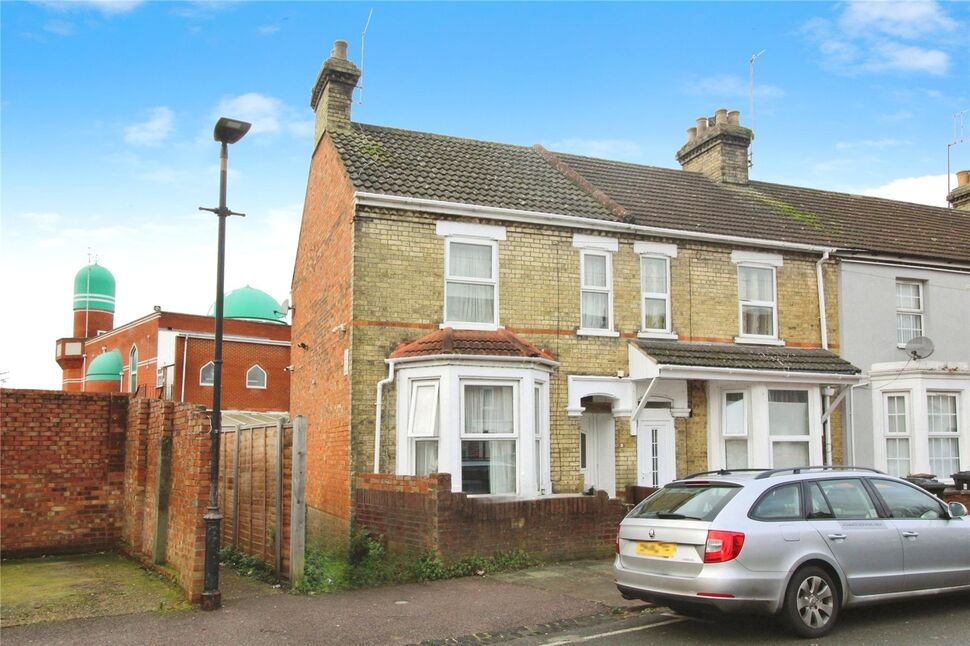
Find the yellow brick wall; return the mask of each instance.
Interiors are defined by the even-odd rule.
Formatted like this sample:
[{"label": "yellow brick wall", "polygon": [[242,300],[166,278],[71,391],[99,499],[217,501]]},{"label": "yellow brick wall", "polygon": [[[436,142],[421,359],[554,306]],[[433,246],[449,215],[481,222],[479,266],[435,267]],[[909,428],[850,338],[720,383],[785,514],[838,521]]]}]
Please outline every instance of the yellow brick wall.
[{"label": "yellow brick wall", "polygon": [[[681,340],[731,342],[738,332],[737,270],[729,257],[735,246],[610,234],[619,240],[619,251],[613,254],[614,326],[621,337],[578,337],[580,290],[580,251],[572,246],[573,232],[597,235],[595,231],[578,231],[523,224],[481,221],[506,226],[507,240],[499,243],[499,285],[500,323],[534,344],[553,353],[561,364],[550,382],[551,474],[555,492],[579,491],[583,485],[579,467],[579,418],[566,416],[568,374],[613,376],[628,369],[627,346],[640,328],[640,267],[633,247],[634,241],[653,241],[678,244],[678,256],[671,260],[672,323]],[[435,234],[435,221],[443,216],[378,209],[359,209],[354,225],[352,347],[352,472],[372,470],[376,383],[387,375],[386,358],[398,343],[413,340],[438,328],[443,316],[444,238]],[[777,271],[779,334],[791,346],[819,347],[819,330],[814,258],[806,254],[784,253],[784,265]],[[689,382],[691,418],[676,420],[678,474],[707,468],[706,398],[703,382]],[[616,419],[617,489],[636,482],[635,437],[630,436],[629,418]],[[385,387],[382,438],[382,471],[394,470],[394,387]],[[837,339],[835,267],[827,268],[830,338]]]}]

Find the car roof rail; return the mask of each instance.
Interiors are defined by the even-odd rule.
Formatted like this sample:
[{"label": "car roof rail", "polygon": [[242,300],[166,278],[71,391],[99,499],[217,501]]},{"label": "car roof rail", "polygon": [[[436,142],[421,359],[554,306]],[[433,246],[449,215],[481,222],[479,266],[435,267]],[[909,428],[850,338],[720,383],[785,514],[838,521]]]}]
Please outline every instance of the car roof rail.
[{"label": "car roof rail", "polygon": [[757,476],[756,479],[762,479],[785,473],[798,474],[813,471],[864,471],[884,475],[885,473],[874,468],[846,465],[818,465],[816,466],[807,466],[783,468],[767,470]]},{"label": "car roof rail", "polygon": [[754,472],[763,472],[767,469],[759,468],[745,468],[741,469],[723,469],[701,472],[694,473],[679,479],[680,480],[684,480],[707,475],[730,475],[735,473]]}]

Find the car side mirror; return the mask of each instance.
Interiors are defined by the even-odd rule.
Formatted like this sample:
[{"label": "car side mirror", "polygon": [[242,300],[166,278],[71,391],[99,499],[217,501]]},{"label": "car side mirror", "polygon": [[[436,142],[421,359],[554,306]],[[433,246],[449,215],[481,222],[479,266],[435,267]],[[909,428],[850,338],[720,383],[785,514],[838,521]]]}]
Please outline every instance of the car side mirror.
[{"label": "car side mirror", "polygon": [[968,513],[967,507],[961,503],[957,502],[949,502],[948,505],[949,511],[951,518],[959,518],[966,517]]}]

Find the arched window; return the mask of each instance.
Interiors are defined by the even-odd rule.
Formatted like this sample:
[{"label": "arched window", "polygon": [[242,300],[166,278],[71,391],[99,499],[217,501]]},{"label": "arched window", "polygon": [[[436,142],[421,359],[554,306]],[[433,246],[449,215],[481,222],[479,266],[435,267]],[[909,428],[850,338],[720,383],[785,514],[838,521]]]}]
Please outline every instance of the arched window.
[{"label": "arched window", "polygon": [[258,365],[254,365],[247,371],[246,380],[246,384],[247,388],[264,389],[266,388],[266,372]]},{"label": "arched window", "polygon": [[213,386],[214,384],[215,368],[214,363],[210,361],[200,368],[200,374],[199,383],[203,386]]},{"label": "arched window", "polygon": [[129,392],[134,393],[137,391],[138,383],[137,375],[138,359],[138,354],[137,347],[133,345],[129,354]]}]

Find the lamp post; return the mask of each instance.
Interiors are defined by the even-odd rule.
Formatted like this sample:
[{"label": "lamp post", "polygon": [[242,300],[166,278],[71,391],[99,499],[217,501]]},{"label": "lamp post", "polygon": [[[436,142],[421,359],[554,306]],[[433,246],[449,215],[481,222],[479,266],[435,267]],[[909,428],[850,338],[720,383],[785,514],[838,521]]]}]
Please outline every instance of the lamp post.
[{"label": "lamp post", "polygon": [[226,218],[231,215],[245,216],[231,211],[226,207],[228,146],[240,140],[250,130],[250,123],[223,117],[217,121],[214,130],[214,140],[221,142],[219,207],[215,208],[198,207],[216,214],[218,218],[218,237],[215,320],[213,399],[211,421],[210,485],[208,507],[204,516],[205,532],[204,587],[202,597],[202,609],[213,610],[221,608],[221,593],[219,589],[219,552],[222,515],[219,508],[218,493],[219,458],[221,427],[221,388],[222,366],[225,243]]}]

